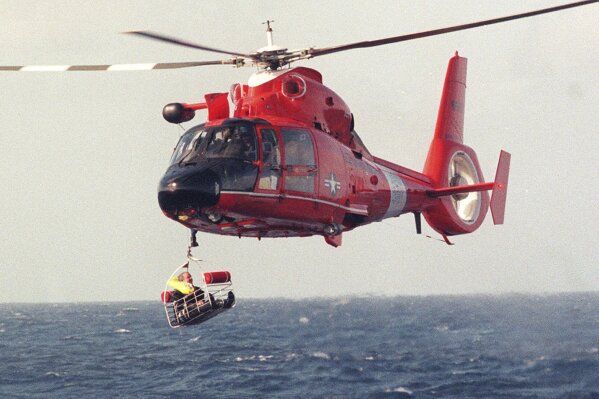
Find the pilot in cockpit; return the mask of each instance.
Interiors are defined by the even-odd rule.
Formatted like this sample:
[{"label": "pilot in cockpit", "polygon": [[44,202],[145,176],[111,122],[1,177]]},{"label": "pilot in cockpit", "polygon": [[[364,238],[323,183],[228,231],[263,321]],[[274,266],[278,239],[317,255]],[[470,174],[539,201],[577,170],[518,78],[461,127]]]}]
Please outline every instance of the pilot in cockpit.
[{"label": "pilot in cockpit", "polygon": [[256,153],[254,145],[254,141],[250,133],[246,131],[242,130],[236,130],[231,136],[231,138],[223,152],[223,157],[239,158],[247,160],[254,160]]}]

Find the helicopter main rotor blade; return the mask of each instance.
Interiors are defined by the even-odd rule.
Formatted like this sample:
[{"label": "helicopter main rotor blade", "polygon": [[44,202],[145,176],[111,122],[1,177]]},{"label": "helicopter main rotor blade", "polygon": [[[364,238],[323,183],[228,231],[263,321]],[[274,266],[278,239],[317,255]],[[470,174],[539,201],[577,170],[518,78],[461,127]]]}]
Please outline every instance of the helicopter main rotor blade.
[{"label": "helicopter main rotor blade", "polygon": [[255,58],[252,55],[220,49],[193,43],[172,37],[148,31],[128,31],[130,32],[123,32],[127,34],[132,34],[160,41],[178,45],[186,47],[208,51],[217,53],[237,56],[251,59]]},{"label": "helicopter main rotor blade", "polygon": [[365,41],[325,48],[314,48],[306,50],[307,55],[300,58],[312,58],[318,56],[359,48],[365,48],[412,40],[432,36],[444,34],[452,32],[470,29],[487,25],[495,24],[518,19],[530,17],[542,14],[549,13],[590,4],[597,2],[598,0],[586,0],[529,12],[502,17],[466,24],[416,33],[369,41]]},{"label": "helicopter main rotor blade", "polygon": [[160,63],[115,64],[107,65],[41,65],[19,66],[0,66],[0,71],[44,72],[87,71],[132,71],[162,69],[176,69],[212,65],[221,65],[225,64],[238,66],[243,65],[243,59],[231,59],[227,60],[206,61],[196,62],[182,62]]}]

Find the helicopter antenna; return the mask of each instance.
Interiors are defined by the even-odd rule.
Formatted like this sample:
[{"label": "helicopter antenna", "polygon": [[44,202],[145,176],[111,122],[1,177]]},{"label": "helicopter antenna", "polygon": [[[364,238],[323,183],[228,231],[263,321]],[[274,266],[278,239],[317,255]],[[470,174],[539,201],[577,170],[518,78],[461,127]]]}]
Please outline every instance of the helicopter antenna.
[{"label": "helicopter antenna", "polygon": [[267,43],[268,47],[272,47],[273,45],[273,40],[272,29],[270,25],[271,23],[276,22],[273,20],[267,20],[261,24],[266,24],[267,26],[266,35],[267,33]]}]

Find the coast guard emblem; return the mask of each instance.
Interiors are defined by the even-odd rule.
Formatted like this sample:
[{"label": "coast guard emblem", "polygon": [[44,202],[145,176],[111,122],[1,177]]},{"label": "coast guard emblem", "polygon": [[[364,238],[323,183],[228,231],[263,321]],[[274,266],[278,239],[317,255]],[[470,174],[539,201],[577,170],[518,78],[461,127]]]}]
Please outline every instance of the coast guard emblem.
[{"label": "coast guard emblem", "polygon": [[341,182],[336,180],[336,176],[331,171],[330,177],[326,179],[324,179],[324,183],[325,187],[329,188],[331,193],[331,195],[336,195],[337,191],[341,189]]}]

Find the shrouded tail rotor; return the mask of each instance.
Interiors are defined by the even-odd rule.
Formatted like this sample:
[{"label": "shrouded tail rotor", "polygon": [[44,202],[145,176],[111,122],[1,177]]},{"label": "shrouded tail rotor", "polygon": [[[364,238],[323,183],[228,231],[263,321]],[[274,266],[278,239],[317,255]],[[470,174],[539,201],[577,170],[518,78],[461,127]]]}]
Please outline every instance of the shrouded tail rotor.
[{"label": "shrouded tail rotor", "polygon": [[[448,179],[448,183],[449,187],[454,187],[470,185],[480,183],[479,176],[473,162],[465,152],[458,151],[454,154],[449,162]],[[461,221],[467,224],[475,223],[480,214],[482,196],[480,192],[464,192],[452,194],[450,198],[455,212]]]}]

